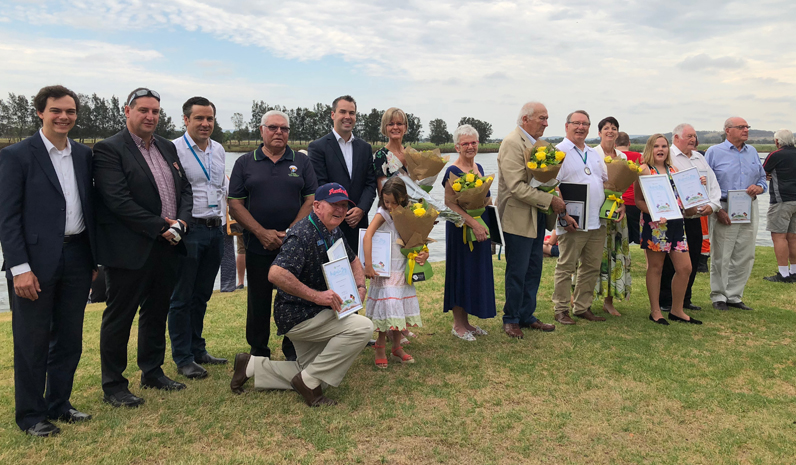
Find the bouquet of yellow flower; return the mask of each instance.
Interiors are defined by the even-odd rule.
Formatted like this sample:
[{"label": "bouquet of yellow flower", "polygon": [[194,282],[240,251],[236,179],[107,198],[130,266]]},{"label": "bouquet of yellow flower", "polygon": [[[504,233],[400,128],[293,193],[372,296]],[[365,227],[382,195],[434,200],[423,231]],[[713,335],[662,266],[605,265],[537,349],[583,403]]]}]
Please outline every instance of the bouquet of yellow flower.
[{"label": "bouquet of yellow flower", "polygon": [[622,194],[637,180],[642,168],[633,161],[607,156],[604,159],[606,166],[608,180],[604,184],[604,190],[606,198],[600,210],[600,217],[608,219],[617,219],[616,209],[623,203]]},{"label": "bouquet of yellow flower", "polygon": [[428,261],[422,265],[417,264],[415,260],[417,253],[428,250],[426,244],[432,240],[428,237],[440,212],[425,200],[411,204],[406,207],[399,207],[390,212],[399,236],[398,244],[402,246],[401,253],[408,258],[405,273],[408,285],[416,282],[429,280],[433,275],[432,267]]},{"label": "bouquet of yellow flower", "polygon": [[[485,207],[488,203],[487,196],[495,175],[480,176],[472,170],[460,177],[451,173],[450,177],[448,181],[455,195],[455,199],[458,205],[463,209],[480,224],[486,228],[487,227],[481,216],[485,212]],[[473,242],[477,240],[474,231],[464,223],[463,228],[463,242],[469,245],[470,250],[473,251]]]},{"label": "bouquet of yellow flower", "polygon": [[[559,196],[555,188],[558,183],[556,179],[561,167],[561,165],[566,155],[565,152],[556,150],[556,148],[547,142],[539,139],[534,146],[525,150],[524,155],[526,165],[526,169],[540,185],[534,187],[538,189],[555,196]],[[551,207],[545,213],[549,215],[554,214]]]},{"label": "bouquet of yellow flower", "polygon": [[404,152],[406,161],[406,169],[410,178],[418,184],[425,192],[429,192],[432,188],[437,176],[449,160],[449,155],[442,156],[439,149],[427,151],[418,151],[410,147],[406,147]]}]

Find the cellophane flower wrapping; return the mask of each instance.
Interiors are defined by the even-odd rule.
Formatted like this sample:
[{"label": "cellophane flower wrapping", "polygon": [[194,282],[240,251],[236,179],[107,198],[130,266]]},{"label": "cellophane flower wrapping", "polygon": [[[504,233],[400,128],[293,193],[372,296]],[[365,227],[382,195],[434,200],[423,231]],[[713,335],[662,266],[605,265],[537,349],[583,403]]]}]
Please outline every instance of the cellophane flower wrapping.
[{"label": "cellophane flower wrapping", "polygon": [[409,259],[410,254],[416,254],[423,250],[427,243],[431,241],[429,236],[439,212],[434,206],[425,201],[411,203],[406,207],[398,207],[391,212],[394,224],[399,236],[399,245],[401,245],[401,253],[408,258],[405,275],[409,283],[429,280],[433,275],[431,264],[427,261],[422,265],[417,264],[413,259]]},{"label": "cellophane flower wrapping", "polygon": [[[488,229],[481,216],[484,212],[485,208],[488,203],[487,196],[494,179],[494,174],[481,176],[473,171],[471,171],[460,176],[456,176],[451,172],[448,182],[453,189],[456,202],[463,209],[480,224],[487,229],[487,237],[489,237]],[[477,241],[474,231],[465,224],[463,227],[463,242],[469,244],[471,252],[473,249],[472,243]]]}]

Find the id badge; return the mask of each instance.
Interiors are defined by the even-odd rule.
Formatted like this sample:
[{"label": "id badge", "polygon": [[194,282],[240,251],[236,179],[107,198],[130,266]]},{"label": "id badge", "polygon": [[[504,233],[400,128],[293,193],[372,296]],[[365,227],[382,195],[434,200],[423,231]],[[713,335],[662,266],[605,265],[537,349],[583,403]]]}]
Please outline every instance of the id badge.
[{"label": "id badge", "polygon": [[218,207],[218,206],[220,202],[220,194],[219,190],[215,189],[208,193],[208,207]]}]

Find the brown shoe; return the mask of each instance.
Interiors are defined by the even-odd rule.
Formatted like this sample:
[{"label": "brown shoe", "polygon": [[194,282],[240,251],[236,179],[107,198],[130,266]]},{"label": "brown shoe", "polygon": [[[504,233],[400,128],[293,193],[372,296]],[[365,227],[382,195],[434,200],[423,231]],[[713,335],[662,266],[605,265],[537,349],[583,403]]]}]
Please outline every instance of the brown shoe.
[{"label": "brown shoe", "polygon": [[606,321],[606,318],[597,316],[592,313],[590,309],[587,309],[586,311],[580,314],[575,314],[575,316],[581,318],[594,322],[599,322]]},{"label": "brown shoe", "polygon": [[519,339],[523,339],[524,335],[518,324],[504,324],[503,327],[504,332],[510,337]]},{"label": "brown shoe", "polygon": [[295,375],[291,381],[291,385],[295,391],[299,393],[304,399],[308,406],[313,407],[328,405],[336,405],[337,402],[324,396],[323,395],[322,388],[319,386],[311,390],[305,384],[301,376],[301,371]]},{"label": "brown shoe", "polygon": [[538,320],[533,323],[530,326],[531,329],[538,330],[545,332],[551,332],[555,330],[555,326],[551,324],[546,324]]},{"label": "brown shoe", "polygon": [[559,323],[565,325],[575,325],[576,323],[569,315],[568,313],[563,313],[561,314],[556,314],[554,319]]},{"label": "brown shoe", "polygon": [[251,355],[247,353],[237,353],[234,359],[234,363],[233,376],[230,385],[232,392],[236,394],[240,394],[244,392],[243,385],[250,379],[246,375],[246,369],[250,359]]}]

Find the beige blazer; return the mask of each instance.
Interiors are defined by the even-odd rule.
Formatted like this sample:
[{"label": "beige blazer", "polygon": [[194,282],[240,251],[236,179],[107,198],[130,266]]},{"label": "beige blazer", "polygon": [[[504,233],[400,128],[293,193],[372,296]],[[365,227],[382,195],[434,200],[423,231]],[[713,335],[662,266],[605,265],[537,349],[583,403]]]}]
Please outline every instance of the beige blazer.
[{"label": "beige blazer", "polygon": [[[524,150],[534,145],[519,127],[518,127],[502,140],[498,155],[498,212],[504,232],[530,238],[536,238],[537,209],[545,210],[549,208],[553,196],[531,186],[530,182],[533,177],[525,168]],[[555,215],[548,215],[547,222],[547,229],[554,229]]]}]

